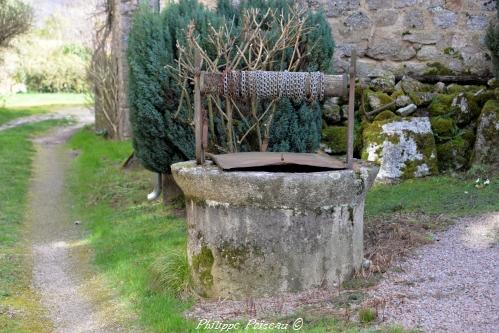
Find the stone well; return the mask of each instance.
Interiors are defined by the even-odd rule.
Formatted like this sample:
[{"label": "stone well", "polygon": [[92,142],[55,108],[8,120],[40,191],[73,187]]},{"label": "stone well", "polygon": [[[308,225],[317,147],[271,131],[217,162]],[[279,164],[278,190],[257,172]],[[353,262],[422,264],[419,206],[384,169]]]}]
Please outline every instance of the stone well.
[{"label": "stone well", "polygon": [[373,183],[378,171],[377,167],[361,162],[352,170],[342,170],[300,173],[250,171],[224,171],[214,165],[197,165],[193,160],[172,165],[174,179],[185,194],[188,226],[188,258],[194,285],[197,292],[204,297],[236,299],[267,296],[283,292],[294,292],[322,286],[332,286],[340,282],[361,266],[363,258],[363,224],[364,202],[367,191]]}]

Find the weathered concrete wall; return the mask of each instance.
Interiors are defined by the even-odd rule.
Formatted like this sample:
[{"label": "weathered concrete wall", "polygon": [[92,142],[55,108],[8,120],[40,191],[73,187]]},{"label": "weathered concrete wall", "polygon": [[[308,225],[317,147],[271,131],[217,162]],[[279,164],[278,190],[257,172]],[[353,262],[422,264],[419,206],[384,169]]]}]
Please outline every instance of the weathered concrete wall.
[{"label": "weathered concrete wall", "polygon": [[363,219],[365,194],[376,178],[377,168],[365,163],[356,171],[348,170],[308,173],[279,173],[248,171],[244,172],[225,172],[215,166],[198,166],[192,161],[172,165],[173,177],[185,194],[188,226],[188,257],[195,288],[200,295],[207,297],[236,299],[265,296],[283,292],[294,292],[322,286],[332,287],[360,267],[363,257]]},{"label": "weathered concrete wall", "polygon": [[490,20],[495,18],[495,0],[321,0],[314,3],[315,8],[324,8],[327,12],[337,46],[335,57],[335,66],[340,72],[348,67],[350,52],[354,47],[360,56],[359,69],[361,75],[378,75],[385,70],[398,74],[420,74],[432,73],[437,74],[437,70],[448,69],[455,73],[489,74],[491,63],[489,54],[484,45],[484,39],[486,28]]}]

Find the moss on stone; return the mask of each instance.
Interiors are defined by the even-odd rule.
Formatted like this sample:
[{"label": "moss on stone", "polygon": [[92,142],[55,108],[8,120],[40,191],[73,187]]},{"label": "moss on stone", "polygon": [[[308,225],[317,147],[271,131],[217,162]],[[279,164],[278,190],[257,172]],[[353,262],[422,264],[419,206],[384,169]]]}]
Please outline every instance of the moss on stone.
[{"label": "moss on stone", "polygon": [[419,151],[424,157],[420,160],[407,161],[403,170],[402,179],[408,179],[416,177],[419,167],[426,165],[431,175],[437,175],[439,170],[438,165],[437,156],[435,148],[435,140],[434,136],[429,133],[425,134],[419,134],[413,137],[415,141]]},{"label": "moss on stone", "polygon": [[430,120],[433,132],[437,138],[441,140],[445,140],[445,138],[447,138],[452,137],[455,131],[456,127],[454,120],[450,118],[437,117]]},{"label": "moss on stone", "polygon": [[499,118],[499,100],[490,100],[485,103],[485,104],[482,111],[482,115],[490,114],[491,113],[495,113]]},{"label": "moss on stone", "polygon": [[487,94],[482,94],[485,95],[480,97],[480,95],[476,96],[472,93],[465,92],[467,93],[464,94],[468,102],[469,107],[471,112],[471,118],[476,120],[479,116],[481,112],[481,110],[483,106],[490,96],[487,96]]},{"label": "moss on stone", "polygon": [[451,169],[458,170],[463,169],[468,167],[471,154],[471,150],[472,144],[466,140],[463,136],[458,136],[447,142],[437,145],[438,165],[440,170],[447,170]]},{"label": "moss on stone", "polygon": [[[399,136],[388,136],[385,134],[383,134],[383,125],[402,119],[400,116],[394,115],[386,119],[382,119],[376,120],[371,123],[364,122],[362,135],[364,146],[361,152],[361,159],[368,160],[367,144],[374,144],[378,146],[376,153],[377,156],[380,156],[384,141],[387,140],[395,144],[399,143]],[[377,163],[380,161],[373,161]]]},{"label": "moss on stone", "polygon": [[394,100],[395,100],[399,97],[405,95],[404,91],[402,90],[396,90],[391,94],[391,98]]},{"label": "moss on stone", "polygon": [[198,278],[200,282],[203,286],[205,290],[211,288],[213,284],[213,277],[211,273],[212,267],[214,263],[214,257],[212,252],[207,246],[203,245],[199,254],[192,256],[192,267]]},{"label": "moss on stone", "polygon": [[418,106],[422,105],[422,101],[420,97],[415,93],[413,92],[408,93],[408,95],[411,99],[413,103],[417,106]]},{"label": "moss on stone", "polygon": [[433,63],[429,63],[426,65],[430,68],[424,73],[427,75],[452,75],[453,73],[454,72],[441,63],[437,62],[431,62]]},{"label": "moss on stone", "polygon": [[455,95],[445,94],[440,94],[436,96],[435,96],[432,101],[429,107],[429,113],[431,117],[440,116],[447,114],[448,114],[452,111],[451,108],[452,103],[454,96]]},{"label": "moss on stone", "polygon": [[387,110],[385,110],[377,115],[374,119],[374,121],[381,121],[396,118],[397,116],[394,112]]},{"label": "moss on stone", "polygon": [[[367,89],[365,93],[366,95],[366,101],[368,101],[370,96],[379,99],[380,103],[380,107],[391,103],[395,100],[387,94],[381,91],[374,91]],[[389,110],[395,110],[395,105],[391,107],[390,106]]]},{"label": "moss on stone", "polygon": [[475,85],[466,85],[450,84],[447,88],[447,92],[450,94],[456,94],[464,92],[475,93],[481,90],[482,89],[486,88],[485,86]]},{"label": "moss on stone", "polygon": [[456,84],[449,84],[447,88],[447,92],[450,94],[457,94],[465,91],[465,90],[464,86]]},{"label": "moss on stone", "polygon": [[475,148],[473,160],[474,163],[489,165],[493,165],[495,167],[499,167],[499,100],[490,100],[485,103],[479,119],[479,123],[477,131],[477,140],[474,148]]},{"label": "moss on stone", "polygon": [[331,149],[333,154],[341,154],[346,153],[347,147],[347,136],[348,128],[343,126],[329,126],[322,131],[322,135],[324,143]]},{"label": "moss on stone", "polygon": [[476,105],[479,110],[478,109],[478,114],[479,116],[481,110],[487,101],[496,99],[496,94],[494,90],[487,90],[475,96],[476,95],[472,93],[467,93],[466,96],[468,99],[473,101]]},{"label": "moss on stone", "polygon": [[[499,122],[499,100],[489,100],[484,106],[481,112],[481,118],[495,119],[495,121]],[[490,142],[498,141],[498,135],[499,131],[494,124],[490,124],[490,125],[482,127],[481,134],[485,140],[485,141]]]}]

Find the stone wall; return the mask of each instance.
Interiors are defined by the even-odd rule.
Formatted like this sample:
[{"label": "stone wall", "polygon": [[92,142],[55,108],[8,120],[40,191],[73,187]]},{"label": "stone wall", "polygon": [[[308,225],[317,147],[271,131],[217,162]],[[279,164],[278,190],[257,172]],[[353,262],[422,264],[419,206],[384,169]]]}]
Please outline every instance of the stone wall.
[{"label": "stone wall", "polygon": [[414,74],[418,75],[429,74],[468,74],[489,75],[491,70],[490,57],[484,43],[485,32],[490,20],[495,18],[496,0],[322,0],[314,2],[314,8],[325,8],[337,44],[337,48],[334,61],[337,71],[342,72],[348,67],[351,50],[355,48],[360,56],[359,63],[360,74],[366,76],[377,76],[387,71],[397,74]]}]

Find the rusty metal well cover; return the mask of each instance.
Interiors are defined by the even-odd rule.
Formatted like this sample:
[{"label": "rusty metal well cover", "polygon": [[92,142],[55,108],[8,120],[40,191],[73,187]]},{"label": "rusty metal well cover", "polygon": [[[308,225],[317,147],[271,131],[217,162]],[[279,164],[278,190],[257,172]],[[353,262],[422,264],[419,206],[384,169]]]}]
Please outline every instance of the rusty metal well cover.
[{"label": "rusty metal well cover", "polygon": [[269,167],[274,167],[275,171],[279,171],[279,166],[294,166],[295,172],[300,172],[300,166],[305,170],[313,168],[328,170],[333,170],[346,169],[346,164],[342,161],[336,158],[327,155],[311,153],[292,153],[270,152],[246,152],[244,153],[235,153],[215,155],[211,155],[211,159],[223,170],[236,170],[253,169]]}]

